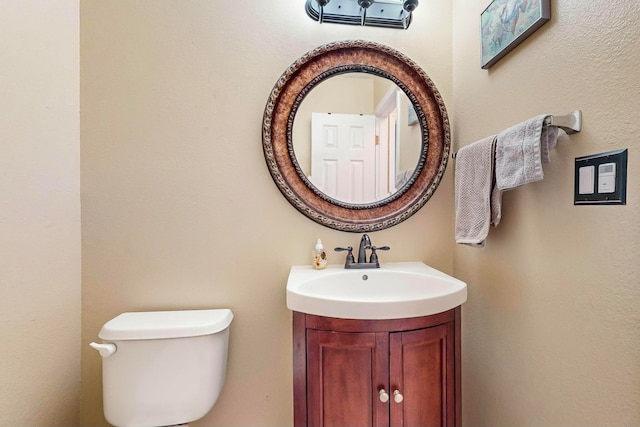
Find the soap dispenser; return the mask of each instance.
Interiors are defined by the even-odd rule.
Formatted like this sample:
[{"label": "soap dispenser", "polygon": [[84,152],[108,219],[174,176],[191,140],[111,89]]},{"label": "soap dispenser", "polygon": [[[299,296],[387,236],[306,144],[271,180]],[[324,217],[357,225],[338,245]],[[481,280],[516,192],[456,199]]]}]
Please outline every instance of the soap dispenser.
[{"label": "soap dispenser", "polygon": [[312,264],[315,269],[321,270],[326,268],[328,263],[327,258],[321,239],[318,238],[314,249],[312,253],[313,257],[313,264]]}]

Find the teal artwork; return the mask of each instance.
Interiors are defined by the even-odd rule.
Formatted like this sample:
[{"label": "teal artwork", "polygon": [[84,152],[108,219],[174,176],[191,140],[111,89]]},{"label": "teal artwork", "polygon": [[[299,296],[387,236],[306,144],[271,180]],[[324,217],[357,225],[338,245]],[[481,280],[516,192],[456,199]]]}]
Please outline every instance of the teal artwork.
[{"label": "teal artwork", "polygon": [[482,68],[486,69],[493,65],[516,46],[550,19],[550,0],[493,0],[481,15],[481,44]]}]

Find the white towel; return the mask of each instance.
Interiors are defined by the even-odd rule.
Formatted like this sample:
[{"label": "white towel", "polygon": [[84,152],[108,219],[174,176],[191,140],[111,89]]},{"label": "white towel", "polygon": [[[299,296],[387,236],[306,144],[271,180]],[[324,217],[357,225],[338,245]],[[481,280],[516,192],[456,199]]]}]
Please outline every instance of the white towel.
[{"label": "white towel", "polygon": [[475,246],[484,246],[491,220],[491,194],[494,164],[493,164],[496,135],[483,139],[462,148],[456,153],[455,174],[455,190],[456,224],[455,238],[457,243]]},{"label": "white towel", "polygon": [[542,164],[550,162],[550,150],[556,146],[558,135],[558,128],[554,126],[544,126],[544,120],[547,115],[539,115],[499,133],[496,138],[495,155],[495,168],[496,184],[492,196],[492,224],[497,227],[501,218],[501,202],[502,192],[512,189],[525,184],[542,180],[544,176]]}]

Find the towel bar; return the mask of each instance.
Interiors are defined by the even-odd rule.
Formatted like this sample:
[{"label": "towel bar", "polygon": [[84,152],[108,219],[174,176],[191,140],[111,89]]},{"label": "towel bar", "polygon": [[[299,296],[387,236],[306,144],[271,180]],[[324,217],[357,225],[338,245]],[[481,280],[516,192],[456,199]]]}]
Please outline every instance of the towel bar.
[{"label": "towel bar", "polygon": [[547,116],[544,120],[544,124],[548,126],[556,126],[562,129],[568,134],[573,134],[581,131],[582,117],[581,110],[576,110],[564,116],[557,116],[551,115]]},{"label": "towel bar", "polygon": [[[582,119],[582,115],[581,110],[576,110],[566,115],[559,116],[555,115],[549,115],[545,117],[544,121],[544,125],[549,126],[554,126],[558,127],[568,134],[574,134],[581,131]],[[455,159],[456,158],[457,152],[452,152],[452,158]]]}]

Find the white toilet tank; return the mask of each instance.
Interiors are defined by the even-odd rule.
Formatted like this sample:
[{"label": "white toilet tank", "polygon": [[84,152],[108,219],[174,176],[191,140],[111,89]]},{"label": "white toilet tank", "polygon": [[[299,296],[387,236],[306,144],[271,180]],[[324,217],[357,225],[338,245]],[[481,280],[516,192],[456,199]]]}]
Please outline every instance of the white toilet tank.
[{"label": "white toilet tank", "polygon": [[227,360],[229,326],[233,318],[233,313],[227,309],[139,312],[123,313],[105,324],[99,334],[104,344],[91,344],[103,357],[103,391],[104,413],[108,422],[117,427],[153,427],[187,423],[200,419],[210,411],[219,396],[225,380]]}]

